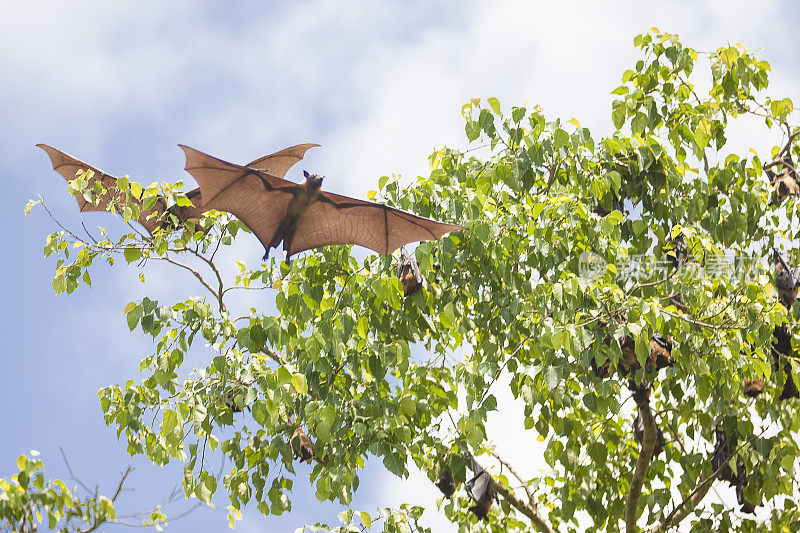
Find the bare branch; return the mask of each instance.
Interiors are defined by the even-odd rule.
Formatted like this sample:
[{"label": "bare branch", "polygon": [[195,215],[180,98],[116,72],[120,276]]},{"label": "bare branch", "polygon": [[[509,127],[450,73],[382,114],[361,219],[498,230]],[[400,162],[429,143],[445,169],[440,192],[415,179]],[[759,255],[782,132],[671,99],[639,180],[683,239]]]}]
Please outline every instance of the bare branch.
[{"label": "bare branch", "polygon": [[639,415],[641,418],[644,428],[644,435],[642,440],[641,449],[630,484],[625,507],[625,521],[627,533],[635,533],[638,514],[638,509],[641,492],[651,460],[656,439],[656,427],[654,418],[648,401],[644,401],[638,405]]}]

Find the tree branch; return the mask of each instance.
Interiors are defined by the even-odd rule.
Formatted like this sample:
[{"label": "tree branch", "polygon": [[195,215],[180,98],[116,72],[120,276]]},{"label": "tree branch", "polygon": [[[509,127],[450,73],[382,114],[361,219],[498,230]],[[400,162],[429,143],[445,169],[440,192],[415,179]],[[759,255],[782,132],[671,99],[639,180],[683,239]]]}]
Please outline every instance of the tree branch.
[{"label": "tree branch", "polygon": [[637,460],[633,476],[630,485],[626,501],[625,512],[626,533],[635,533],[638,514],[638,506],[642,488],[651,460],[656,439],[656,427],[654,418],[648,400],[644,400],[638,407],[644,430],[644,434],[641,447],[641,451]]},{"label": "tree branch", "polygon": [[738,454],[746,446],[751,445],[755,438],[762,436],[766,430],[765,427],[757,437],[752,436],[734,450],[729,455],[719,468],[697,485],[690,495],[677,505],[663,521],[658,523],[651,528],[650,533],[661,533],[680,523],[692,510],[694,510],[710,489],[713,482],[731,458]]},{"label": "tree branch", "polygon": [[501,485],[492,477],[492,488],[505,499],[513,507],[529,518],[536,529],[541,532],[546,533],[555,533],[553,529],[547,524],[539,513],[537,508],[527,505],[519,499],[507,488]]},{"label": "tree branch", "polygon": [[[500,495],[514,508],[530,519],[535,528],[542,533],[555,533],[539,512],[538,507],[529,491],[527,485],[511,468],[506,462],[501,459],[494,453],[491,454],[518,479],[522,484],[530,500],[530,504],[527,504],[518,498],[514,494],[512,490],[500,484],[493,476],[489,476],[492,488],[496,493]],[[464,452],[463,457],[469,464],[472,457],[470,452]]]},{"label": "tree branch", "polygon": [[716,325],[693,319],[686,316],[673,313],[661,307],[658,307],[659,311],[671,317],[699,326],[716,330],[725,330],[742,329],[746,327],[746,326],[740,324],[728,325]]}]

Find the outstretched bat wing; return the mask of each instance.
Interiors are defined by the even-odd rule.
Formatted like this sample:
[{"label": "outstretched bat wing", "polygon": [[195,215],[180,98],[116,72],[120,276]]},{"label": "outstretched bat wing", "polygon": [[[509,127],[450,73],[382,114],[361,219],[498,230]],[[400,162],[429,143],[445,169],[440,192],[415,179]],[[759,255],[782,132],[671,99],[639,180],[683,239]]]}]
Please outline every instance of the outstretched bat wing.
[{"label": "outstretched bat wing", "polygon": [[239,218],[257,237],[267,250],[276,231],[286,216],[288,206],[293,197],[300,189],[299,185],[258,169],[232,164],[189,147],[180,144],[187,157],[186,170],[191,173],[201,187],[205,210],[214,209],[230,212]]},{"label": "outstretched bat wing", "polygon": [[265,170],[272,175],[280,178],[284,178],[287,171],[298,162],[303,159],[305,152],[311,148],[321,146],[314,143],[306,143],[289,147],[269,155],[260,158],[251,162],[244,166]]},{"label": "outstretched bat wing", "polygon": [[[106,191],[95,204],[85,199],[82,195],[75,196],[81,212],[96,211],[106,211],[112,200],[121,201],[121,196],[117,188],[117,178],[110,175],[62,151],[45,144],[36,144],[47,153],[51,160],[54,170],[69,182],[75,179],[78,171],[85,171],[92,170],[94,175],[89,182],[90,186],[99,180]],[[151,235],[160,227],[163,210],[162,202],[157,203],[154,210],[144,210],[141,203],[138,199],[132,198],[132,202],[136,203],[140,209],[140,214],[138,222],[144,226]]]},{"label": "outstretched bat wing", "polygon": [[366,247],[383,255],[388,255],[401,246],[412,242],[435,240],[452,231],[467,229],[462,226],[438,222],[381,204],[356,199],[331,193],[322,192],[318,201],[312,205],[298,222],[288,255],[322,246],[336,244],[354,244]]}]

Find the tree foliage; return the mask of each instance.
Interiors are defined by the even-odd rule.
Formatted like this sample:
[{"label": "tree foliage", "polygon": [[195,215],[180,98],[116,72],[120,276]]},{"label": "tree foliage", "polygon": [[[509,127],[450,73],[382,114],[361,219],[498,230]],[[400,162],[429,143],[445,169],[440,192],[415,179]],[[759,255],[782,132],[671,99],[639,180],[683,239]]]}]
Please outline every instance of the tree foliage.
[{"label": "tree foliage", "polygon": [[[248,228],[216,211],[150,239],[135,230],[115,239],[105,232],[93,242],[65,230],[48,236],[44,255],[57,256],[55,292],[74,292],[98,258],[145,269],[150,261],[165,261],[201,280],[207,294],[175,303],[144,299],[124,308],[129,327],[151,337],[155,349],[140,362],[141,377],[98,391],[106,423],[115,429],[132,455],[143,454],[158,465],[181,460],[185,495],[208,503],[220,489],[229,496],[231,525],[244,505],[255,505],[265,516],[289,511],[294,483],[313,483],[317,498],[349,506],[367,457],[377,457],[391,473],[401,477],[418,467],[434,481],[446,470],[461,484],[473,477],[467,466],[473,456],[489,465],[500,501],[480,523],[467,509],[471,504],[462,490],[440,507],[460,531],[529,531],[666,530],[679,524],[692,530],[785,531],[798,529],[796,470],[800,421],[793,400],[778,400],[787,378],[800,379],[797,362],[771,350],[776,325],[794,332],[795,310],[786,311],[776,298],[768,258],[774,246],[789,248],[789,264],[798,264],[796,198],[775,199],[763,169],[800,153],[790,121],[792,100],[767,95],[769,64],[737,44],[703,54],[681,44],[677,36],[655,31],[634,38],[642,58],[623,75],[612,106],[613,135],[596,139],[576,120],[549,119],[539,107],[502,109],[497,99],[473,100],[463,107],[467,139],[483,143],[482,153],[441,149],[430,155],[431,174],[404,188],[397,179],[380,178],[377,196],[390,205],[470,228],[416,248],[424,289],[406,298],[393,270],[398,258],[367,255],[343,245],[318,249],[286,264],[278,260],[240,267],[234,280],[225,279],[215,261],[216,251]],[[525,416],[515,422],[532,442],[542,441],[544,472],[531,479],[520,477],[492,446],[502,436],[486,434],[487,415],[503,409],[494,395],[505,381]],[[732,501],[708,503],[707,495],[721,470],[711,463],[718,428],[738,444],[722,462],[747,473],[742,496],[759,507],[756,515],[744,515]],[[381,526],[386,531],[425,530],[421,507],[405,506],[380,512],[346,511],[340,515],[343,525],[317,527],[345,531]],[[145,187],[120,179],[120,204],[112,207],[127,222],[138,217],[131,195],[150,203],[163,194],[170,204],[186,202],[178,184]],[[731,153],[726,144],[732,124],[744,120],[755,134],[775,138],[772,153]],[[290,435],[299,423],[315,441],[315,459],[307,477],[296,472]],[[653,334],[672,340],[674,366],[660,369],[648,363]],[[261,289],[266,309],[242,308],[237,294]],[[742,380],[760,377],[767,383],[755,400],[742,395]],[[220,476],[206,466],[213,456],[224,456],[232,468]],[[75,184],[73,194],[96,195],[84,182]],[[664,452],[654,455],[659,429],[665,437]],[[634,439],[633,420],[641,415],[642,438]]]}]

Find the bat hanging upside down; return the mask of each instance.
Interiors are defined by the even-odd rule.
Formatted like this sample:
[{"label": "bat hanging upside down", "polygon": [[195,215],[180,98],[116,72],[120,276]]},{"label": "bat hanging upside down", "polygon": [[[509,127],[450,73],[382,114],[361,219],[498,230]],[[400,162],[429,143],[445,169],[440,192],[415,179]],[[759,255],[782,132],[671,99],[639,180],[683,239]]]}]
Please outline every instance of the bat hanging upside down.
[{"label": "bat hanging upside down", "polygon": [[216,209],[232,213],[250,228],[266,249],[265,257],[282,242],[287,261],[297,252],[334,244],[354,244],[371,249],[382,255],[388,255],[401,246],[410,242],[435,240],[452,231],[467,229],[462,226],[438,222],[384,205],[321,191],[322,176],[304,172],[305,180],[299,184],[284,179],[260,168],[236,165],[211,156],[189,147],[181,145],[187,157],[186,169],[197,181],[201,189],[205,209]]},{"label": "bat hanging upside down", "polygon": [[421,278],[418,265],[414,256],[408,253],[405,248],[401,245],[400,250],[401,257],[397,267],[397,276],[400,281],[403,288],[404,296],[409,296],[418,291],[421,287]]}]

